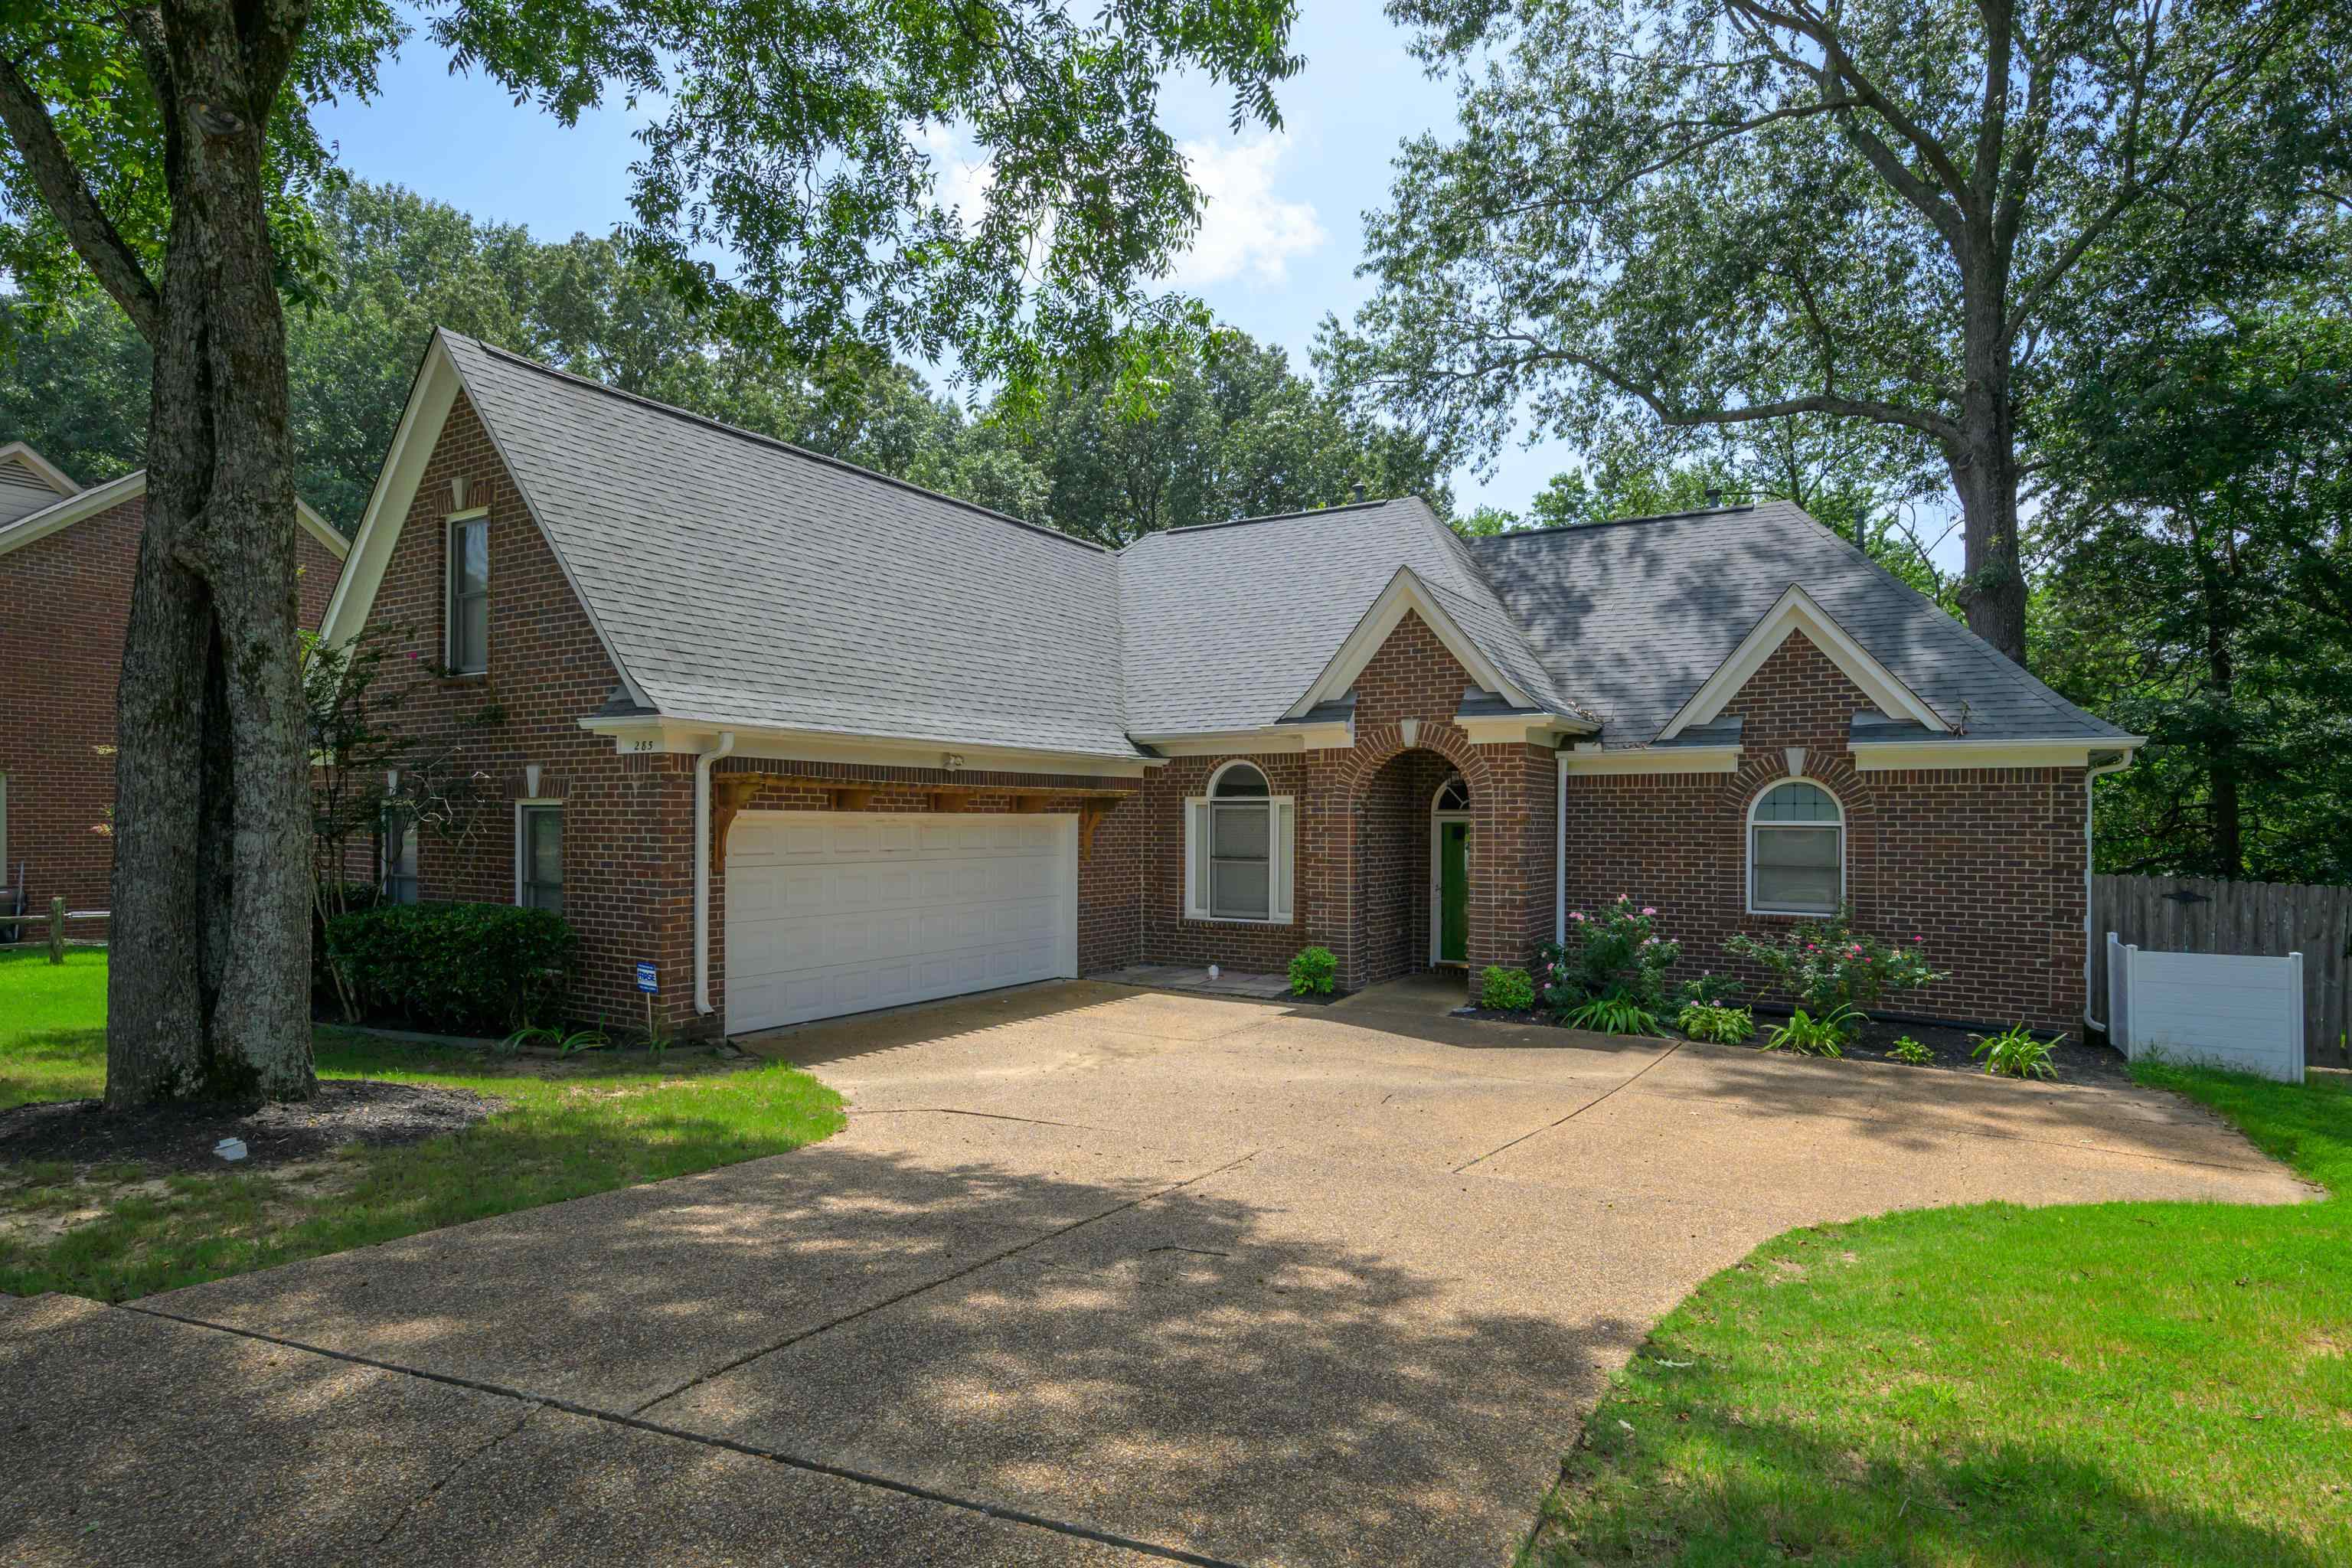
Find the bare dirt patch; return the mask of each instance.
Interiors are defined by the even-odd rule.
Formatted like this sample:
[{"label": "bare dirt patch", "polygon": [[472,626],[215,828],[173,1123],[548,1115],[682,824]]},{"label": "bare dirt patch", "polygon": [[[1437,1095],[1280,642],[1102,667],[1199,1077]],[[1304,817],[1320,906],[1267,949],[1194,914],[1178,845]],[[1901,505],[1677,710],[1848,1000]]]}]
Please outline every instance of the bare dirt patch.
[{"label": "bare dirt patch", "polygon": [[[0,1111],[0,1163],[65,1162],[79,1167],[107,1163],[132,1163],[154,1171],[268,1170],[295,1161],[314,1159],[349,1144],[381,1146],[408,1143],[466,1128],[504,1108],[505,1101],[465,1089],[366,1080],[326,1079],[311,1101],[249,1109],[215,1104],[173,1104],[110,1113],[96,1100],[34,1103]],[[229,1138],[242,1139],[248,1150],[247,1160],[227,1163],[213,1152],[216,1143]]]}]

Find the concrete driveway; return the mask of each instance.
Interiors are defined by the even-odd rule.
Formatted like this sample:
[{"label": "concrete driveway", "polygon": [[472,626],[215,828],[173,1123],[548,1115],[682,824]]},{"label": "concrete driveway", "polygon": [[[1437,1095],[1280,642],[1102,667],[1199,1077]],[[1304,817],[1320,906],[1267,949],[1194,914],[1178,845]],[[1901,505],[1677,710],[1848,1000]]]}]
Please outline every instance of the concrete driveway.
[{"label": "concrete driveway", "polygon": [[849,1129],[806,1151],[152,1298],[138,1312],[44,1299],[0,1318],[0,1381],[34,1391],[9,1463],[24,1507],[0,1521],[0,1542],[30,1561],[387,1560],[443,1562],[1141,1563],[1495,1564],[1515,1547],[1581,1415],[1658,1315],[1707,1275],[1786,1227],[1920,1205],[2161,1198],[2293,1202],[2306,1191],[2212,1118],[2168,1097],[2127,1089],[2023,1085],[1865,1063],[1822,1063],[1450,1019],[1426,987],[1392,987],[1328,1008],[1296,1008],[1068,983],[784,1034],[758,1047],[809,1067],[849,1096]]}]

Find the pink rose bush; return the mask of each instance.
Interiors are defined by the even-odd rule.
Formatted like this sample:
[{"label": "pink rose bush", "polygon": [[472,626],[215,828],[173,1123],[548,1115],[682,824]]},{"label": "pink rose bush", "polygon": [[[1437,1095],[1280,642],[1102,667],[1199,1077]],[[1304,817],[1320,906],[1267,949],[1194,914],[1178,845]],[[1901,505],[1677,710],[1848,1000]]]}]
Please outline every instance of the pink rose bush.
[{"label": "pink rose bush", "polygon": [[1856,1016],[1890,995],[1928,985],[1948,976],[1931,969],[1921,936],[1912,936],[1906,944],[1890,944],[1851,929],[1849,912],[1843,910],[1831,920],[1801,925],[1778,937],[1740,933],[1726,942],[1727,952],[1755,962],[1769,973],[1771,986],[1816,1016],[1854,1009]]}]

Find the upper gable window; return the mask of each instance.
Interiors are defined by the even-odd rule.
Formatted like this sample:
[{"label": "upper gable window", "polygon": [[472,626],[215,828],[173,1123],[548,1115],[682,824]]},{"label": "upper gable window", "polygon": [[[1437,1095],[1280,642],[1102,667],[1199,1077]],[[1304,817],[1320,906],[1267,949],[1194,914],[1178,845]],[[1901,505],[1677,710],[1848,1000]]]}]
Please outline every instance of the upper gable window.
[{"label": "upper gable window", "polygon": [[1748,829],[1748,906],[1749,912],[1827,915],[1838,911],[1843,893],[1843,840],[1842,810],[1834,797],[1820,784],[1808,780],[1789,780],[1762,792],[1751,807]]},{"label": "upper gable window", "polygon": [[446,612],[447,668],[454,673],[467,676],[487,672],[488,618],[488,514],[478,512],[449,519],[447,551],[448,571]]},{"label": "upper gable window", "polygon": [[1294,797],[1273,795],[1266,775],[1253,763],[1236,761],[1225,763],[1211,778],[1206,795],[1187,801],[1185,915],[1190,919],[1286,923],[1291,920],[1295,823]]}]

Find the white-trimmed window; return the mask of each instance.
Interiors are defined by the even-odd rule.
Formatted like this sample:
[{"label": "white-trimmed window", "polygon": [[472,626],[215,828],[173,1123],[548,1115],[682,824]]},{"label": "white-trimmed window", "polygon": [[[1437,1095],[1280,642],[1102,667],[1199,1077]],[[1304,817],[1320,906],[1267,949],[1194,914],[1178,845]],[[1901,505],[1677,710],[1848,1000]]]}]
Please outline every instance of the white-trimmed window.
[{"label": "white-trimmed window", "polygon": [[1186,801],[1186,918],[1199,920],[1289,923],[1292,918],[1295,843],[1295,798],[1273,795],[1265,774],[1250,763],[1227,762],[1212,775],[1205,795]]},{"label": "white-trimmed window", "polygon": [[562,811],[558,803],[523,802],[517,807],[517,905],[561,912],[564,910]]},{"label": "white-trimmed window", "polygon": [[413,815],[398,805],[388,805],[383,812],[382,884],[383,900],[393,903],[416,903],[419,898],[418,868],[418,826]]},{"label": "white-trimmed window", "polygon": [[451,517],[447,525],[448,575],[446,611],[446,661],[449,671],[463,675],[486,673],[488,623],[488,563],[487,512],[478,511]]},{"label": "white-trimmed window", "polygon": [[1779,783],[1759,795],[1750,808],[1748,826],[1748,910],[1757,913],[1828,915],[1836,913],[1843,895],[1843,826],[1842,811],[1834,796],[1816,782],[1798,779]]}]

